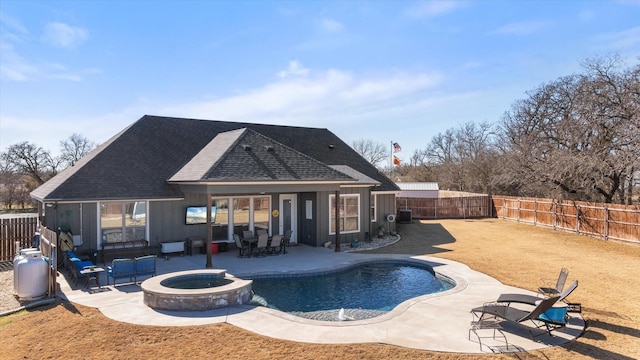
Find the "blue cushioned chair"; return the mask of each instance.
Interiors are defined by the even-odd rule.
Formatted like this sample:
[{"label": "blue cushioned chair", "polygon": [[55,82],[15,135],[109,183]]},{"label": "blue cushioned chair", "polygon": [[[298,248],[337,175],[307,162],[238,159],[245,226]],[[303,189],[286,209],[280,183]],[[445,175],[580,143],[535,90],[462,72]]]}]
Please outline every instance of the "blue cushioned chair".
[{"label": "blue cushioned chair", "polygon": [[135,266],[135,260],[127,258],[125,259],[113,259],[111,266],[108,266],[107,277],[107,281],[109,285],[109,278],[113,279],[113,284],[115,288],[116,285],[116,280],[118,279],[129,278],[129,282],[135,282],[136,275]]},{"label": "blue cushioned chair", "polygon": [[82,270],[86,267],[96,266],[92,261],[87,260],[83,261],[76,257],[70,257],[69,260],[69,272],[71,277],[74,281],[75,285],[79,284],[78,283],[79,279],[83,279],[87,276],[85,274],[81,274],[81,270]]},{"label": "blue cushioned chair", "polygon": [[151,276],[156,276],[156,263],[157,255],[146,255],[148,256],[135,257],[135,270],[136,280],[137,282],[137,277],[142,276],[150,275]]}]

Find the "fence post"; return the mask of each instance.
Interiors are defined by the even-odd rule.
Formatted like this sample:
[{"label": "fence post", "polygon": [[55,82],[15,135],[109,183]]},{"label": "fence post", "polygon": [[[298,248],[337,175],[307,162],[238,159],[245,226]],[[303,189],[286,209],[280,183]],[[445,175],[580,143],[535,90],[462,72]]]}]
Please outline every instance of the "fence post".
[{"label": "fence post", "polygon": [[435,202],[434,203],[434,219],[437,219],[438,207],[439,199],[441,198],[437,198]]},{"label": "fence post", "polygon": [[604,240],[608,240],[609,222],[609,212],[608,207],[605,206],[604,209],[604,235],[603,233]]},{"label": "fence post", "polygon": [[576,204],[575,206],[576,208],[576,230],[577,234],[580,234],[580,206]]},{"label": "fence post", "polygon": [[463,219],[466,219],[466,212],[465,197],[463,197],[462,200],[463,215]]},{"label": "fence post", "polygon": [[534,200],[534,218],[533,220],[534,226],[537,226],[537,210],[538,204],[537,200],[538,199]]}]

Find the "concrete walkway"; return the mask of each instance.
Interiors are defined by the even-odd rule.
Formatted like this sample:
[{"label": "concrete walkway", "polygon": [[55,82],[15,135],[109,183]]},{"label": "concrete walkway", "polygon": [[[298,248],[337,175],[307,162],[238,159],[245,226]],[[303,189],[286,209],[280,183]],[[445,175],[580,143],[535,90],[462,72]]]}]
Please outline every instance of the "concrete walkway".
[{"label": "concrete walkway", "polygon": [[[60,295],[74,303],[99,309],[106,316],[115,320],[139,325],[182,326],[212,324],[225,322],[262,335],[280,339],[323,344],[342,343],[383,343],[412,348],[445,352],[468,353],[532,350],[564,343],[580,335],[584,329],[584,320],[572,312],[568,327],[554,331],[554,337],[536,329],[536,341],[531,340],[527,329],[521,326],[505,325],[503,332],[509,345],[505,347],[505,338],[492,338],[493,330],[478,330],[479,335],[483,336],[481,343],[473,333],[469,334],[471,309],[498,298],[501,293],[532,293],[526,290],[506,286],[486,275],[472,270],[464,264],[428,256],[390,255],[379,255],[356,253],[336,253],[332,250],[302,246],[289,247],[289,254],[259,258],[236,258],[237,252],[233,251],[213,255],[213,268],[226,269],[229,274],[239,277],[262,274],[310,273],[335,269],[374,259],[401,259],[425,262],[440,274],[454,280],[457,285],[449,291],[417,297],[404,302],[385,315],[367,320],[328,322],[305,319],[272,309],[245,305],[215,310],[195,312],[157,311],[143,304],[143,294],[139,285],[103,286],[108,282],[104,273],[99,280],[103,288],[69,285],[66,274],[59,277]],[[170,257],[168,261],[158,258],[158,274],[187,270],[205,269],[206,259],[204,255]]]}]

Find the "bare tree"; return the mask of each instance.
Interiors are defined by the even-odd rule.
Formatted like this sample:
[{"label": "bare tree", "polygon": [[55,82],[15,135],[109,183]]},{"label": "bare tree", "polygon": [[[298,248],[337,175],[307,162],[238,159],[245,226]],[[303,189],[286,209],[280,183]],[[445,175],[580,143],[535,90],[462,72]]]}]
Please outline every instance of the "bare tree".
[{"label": "bare tree", "polygon": [[60,146],[62,151],[60,157],[61,161],[68,166],[73,166],[79,160],[95,148],[95,143],[91,141],[79,134],[74,133],[67,139],[63,141],[60,141]]},{"label": "bare tree", "polygon": [[18,193],[20,185],[20,179],[16,171],[15,165],[9,161],[7,153],[0,153],[0,200],[5,208],[12,209],[14,204],[18,201]]},{"label": "bare tree", "polygon": [[380,142],[376,142],[372,140],[359,139],[352,142],[352,148],[360,155],[373,165],[381,169],[384,165],[384,161],[388,159],[389,155],[389,150],[384,144]]},{"label": "bare tree", "polygon": [[509,161],[510,176],[519,182],[518,187],[525,195],[592,201],[612,202],[617,193],[623,197],[625,183],[631,183],[632,170],[638,167],[640,128],[638,120],[640,97],[638,93],[640,86],[637,68],[620,71],[621,62],[617,56],[587,60],[583,65],[586,70],[585,74],[567,76],[543,85],[528,94],[528,98],[515,102],[502,119],[502,137],[505,144],[505,154]]},{"label": "bare tree", "polygon": [[25,141],[21,143],[16,144],[9,147],[6,154],[6,160],[13,165],[17,173],[27,175],[33,181],[35,186],[39,186],[57,173],[59,162],[52,157],[49,152],[38,146]]},{"label": "bare tree", "polygon": [[457,128],[449,129],[444,133],[440,133],[434,136],[424,152],[426,160],[423,166],[430,172],[436,176],[441,188],[446,189],[454,189],[459,191],[482,192],[493,192],[493,176],[497,153],[494,142],[495,131],[494,126],[486,122],[480,123],[469,122],[461,125]]}]

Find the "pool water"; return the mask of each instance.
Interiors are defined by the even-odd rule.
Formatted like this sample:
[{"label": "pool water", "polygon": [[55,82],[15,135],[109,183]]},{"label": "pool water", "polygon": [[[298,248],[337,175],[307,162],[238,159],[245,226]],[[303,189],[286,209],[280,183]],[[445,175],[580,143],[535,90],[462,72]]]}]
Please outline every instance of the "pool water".
[{"label": "pool water", "polygon": [[363,264],[341,271],[312,275],[307,275],[253,278],[253,285],[254,297],[260,304],[286,312],[311,312],[336,309],[363,309],[385,311],[389,311],[406,300],[419,296],[444,291],[455,287],[452,282],[435,275],[431,268],[399,263],[376,262]]},{"label": "pool water", "polygon": [[220,278],[217,274],[213,275],[203,274],[192,274],[188,275],[178,276],[164,280],[160,284],[163,286],[176,289],[199,289],[216,287],[229,284],[233,281],[225,278]]}]

